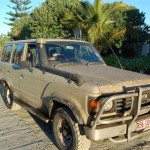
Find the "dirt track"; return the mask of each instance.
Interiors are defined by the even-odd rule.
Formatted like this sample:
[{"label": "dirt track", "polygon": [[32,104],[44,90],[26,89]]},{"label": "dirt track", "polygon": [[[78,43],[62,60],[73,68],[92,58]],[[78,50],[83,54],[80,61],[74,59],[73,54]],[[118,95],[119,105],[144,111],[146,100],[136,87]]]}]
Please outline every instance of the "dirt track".
[{"label": "dirt track", "polygon": [[[46,124],[35,117],[29,114],[26,110],[22,109],[18,111],[12,111],[7,109],[3,101],[0,96],[0,150],[14,150],[12,149],[19,150],[57,150],[54,141],[51,124]],[[90,150],[150,150],[150,132],[149,132],[142,137],[132,142],[120,144],[114,144],[107,140],[98,142],[92,142],[92,144]]]}]

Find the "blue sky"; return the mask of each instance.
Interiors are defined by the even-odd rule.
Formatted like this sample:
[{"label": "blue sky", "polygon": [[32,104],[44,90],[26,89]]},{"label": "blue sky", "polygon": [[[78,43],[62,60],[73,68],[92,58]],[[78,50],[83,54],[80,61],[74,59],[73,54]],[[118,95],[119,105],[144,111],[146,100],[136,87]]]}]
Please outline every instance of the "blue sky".
[{"label": "blue sky", "polygon": [[[5,13],[8,12],[11,10],[7,5],[11,5],[12,3],[11,4],[10,0],[0,0],[0,34],[3,34],[1,33],[6,34],[7,34],[8,31],[10,31],[10,26],[9,26],[5,24],[3,23],[5,22],[9,22],[4,18],[7,17],[5,18],[9,17],[8,18],[10,17]],[[31,0],[31,2],[32,2],[30,6],[32,6],[32,9],[39,6],[41,3],[45,1],[46,0]]]},{"label": "blue sky", "polygon": [[[146,23],[150,25],[150,0],[104,0],[104,2],[111,2],[109,3],[116,1],[122,1],[129,5],[135,6],[136,7],[140,9],[140,11],[142,11],[146,13]],[[7,25],[2,22],[6,22],[8,21],[4,18],[9,16],[6,15],[6,12],[10,11],[10,8],[6,5],[11,5],[10,0],[0,0],[0,34],[7,34],[8,31],[10,31],[10,26]],[[39,6],[41,3],[45,1],[46,0],[31,0],[32,4],[31,2],[32,9]],[[95,1],[93,0],[88,0],[92,3]]]}]

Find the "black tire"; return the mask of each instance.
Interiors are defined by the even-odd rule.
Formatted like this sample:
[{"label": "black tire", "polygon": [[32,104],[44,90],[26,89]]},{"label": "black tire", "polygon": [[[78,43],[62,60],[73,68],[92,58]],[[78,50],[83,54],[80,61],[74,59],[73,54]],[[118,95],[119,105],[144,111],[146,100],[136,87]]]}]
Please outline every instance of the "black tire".
[{"label": "black tire", "polygon": [[4,90],[4,98],[6,106],[7,106],[10,110],[13,104],[13,93],[7,85],[5,85],[3,86]]},{"label": "black tire", "polygon": [[20,106],[14,102],[14,95],[13,91],[9,88],[7,84],[3,84],[4,96],[4,100],[7,107],[12,110],[20,110],[21,106]]},{"label": "black tire", "polygon": [[56,142],[57,148],[58,146],[59,150],[88,150],[90,146],[91,141],[87,139],[85,135],[81,135],[83,128],[82,130],[80,126],[79,128],[79,124],[76,121],[73,115],[69,109],[65,108],[58,108],[54,114],[53,125],[53,129],[54,137]]}]

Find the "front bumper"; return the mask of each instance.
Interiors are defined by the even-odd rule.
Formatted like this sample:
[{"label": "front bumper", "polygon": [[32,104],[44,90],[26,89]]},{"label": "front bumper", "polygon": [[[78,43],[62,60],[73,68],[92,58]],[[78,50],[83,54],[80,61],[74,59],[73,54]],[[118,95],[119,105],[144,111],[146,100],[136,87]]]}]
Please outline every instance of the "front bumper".
[{"label": "front bumper", "polygon": [[[149,119],[150,121],[150,105],[146,106],[147,107],[142,107],[141,103],[143,96],[143,95],[145,92],[150,93],[150,87],[147,87],[143,88],[140,87],[136,88],[134,93],[131,93],[116,95],[110,97],[101,105],[100,109],[96,115],[96,117],[94,121],[92,123],[91,127],[89,127],[85,126],[85,133],[88,139],[97,141],[98,140],[102,140],[107,138],[111,138],[111,140],[115,142],[115,140],[113,140],[113,137],[124,135],[125,138],[121,140],[119,140],[120,142],[129,141],[130,141],[140,136],[140,134],[147,130],[149,130],[150,128],[145,128],[139,131],[137,131],[137,122],[141,120]],[[132,98],[132,105],[131,109],[128,113],[124,113],[121,117],[115,117],[104,119],[103,120],[104,109],[107,104],[111,101],[114,101],[122,98]]]}]

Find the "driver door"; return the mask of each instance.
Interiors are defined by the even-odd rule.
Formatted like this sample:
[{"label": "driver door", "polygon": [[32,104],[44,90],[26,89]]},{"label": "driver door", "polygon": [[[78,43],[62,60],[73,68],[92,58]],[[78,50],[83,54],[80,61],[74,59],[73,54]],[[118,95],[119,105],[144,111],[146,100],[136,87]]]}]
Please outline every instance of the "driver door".
[{"label": "driver door", "polygon": [[32,66],[32,70],[29,68],[24,68],[20,70],[20,94],[21,98],[29,104],[35,107],[41,107],[40,92],[40,77],[42,73],[38,67],[36,67],[37,59],[37,48],[35,44],[31,44],[33,45],[27,45],[26,50],[26,60],[29,54],[28,53],[29,47],[30,49],[31,55],[32,59],[31,57],[32,63],[31,61]]}]

